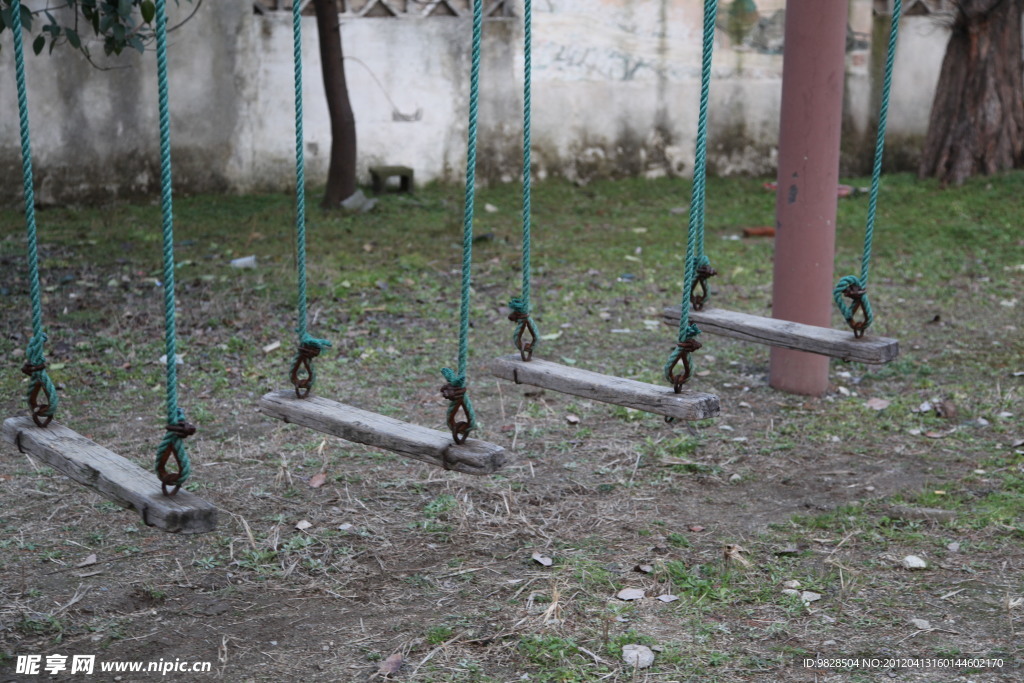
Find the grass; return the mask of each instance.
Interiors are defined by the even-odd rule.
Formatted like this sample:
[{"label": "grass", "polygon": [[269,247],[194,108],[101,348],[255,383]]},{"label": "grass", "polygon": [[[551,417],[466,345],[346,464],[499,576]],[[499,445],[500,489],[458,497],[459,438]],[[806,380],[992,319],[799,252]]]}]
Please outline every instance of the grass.
[{"label": "grass", "polygon": [[[1024,458],[1021,446],[1020,323],[1024,251],[1018,217],[1024,174],[1009,174],[946,190],[905,176],[888,177],[883,184],[871,288],[878,333],[901,338],[902,357],[883,367],[834,363],[829,394],[821,399],[782,395],[767,388],[765,349],[709,337],[696,357],[698,380],[722,397],[722,417],[672,428],[646,413],[494,383],[482,367],[488,356],[508,352],[511,327],[502,308],[518,290],[519,224],[516,187],[483,188],[478,199],[499,209],[478,216],[473,283],[471,385],[484,436],[504,445],[517,460],[494,478],[474,479],[435,471],[396,456],[265,421],[252,410],[258,396],[285,383],[292,342],[294,289],[291,200],[284,195],[176,198],[182,403],[201,431],[195,436],[196,490],[222,506],[222,528],[203,538],[170,538],[152,533],[131,513],[89,494],[22,457],[0,458],[0,672],[14,653],[92,638],[122,659],[146,659],[138,638],[157,613],[171,645],[191,654],[196,642],[215,643],[207,658],[226,657],[226,678],[358,680],[391,653],[402,653],[410,681],[632,681],[620,651],[631,642],[658,648],[649,680],[721,681],[798,679],[800,658],[822,652],[848,656],[1014,653],[1020,624]],[[455,360],[461,211],[459,188],[428,186],[413,196],[387,195],[374,213],[355,217],[310,211],[310,331],[334,343],[318,360],[319,392],[436,428],[444,421],[439,368]],[[144,463],[151,459],[162,420],[162,325],[157,206],[124,204],[101,209],[54,207],[39,212],[48,360],[62,395],[61,420]],[[546,358],[657,383],[672,334],[656,324],[662,306],[679,301],[686,218],[669,210],[686,202],[688,183],[667,179],[593,183],[581,188],[552,180],[535,189],[534,301]],[[715,303],[762,314],[771,296],[771,241],[732,239],[745,226],[771,224],[775,198],[755,179],[712,179],[708,191],[708,254],[721,274],[712,284]],[[17,369],[28,332],[20,214],[0,211],[0,357]],[[847,274],[859,263],[866,200],[839,201],[836,273]],[[21,409],[22,375],[0,373],[0,404],[8,415]],[[788,580],[823,596],[810,604],[780,592]],[[723,559],[724,544],[742,544],[751,567]],[[898,563],[908,553],[926,558],[929,570],[907,573]],[[941,629],[920,635],[906,629],[909,618],[927,618]],[[918,407],[943,400],[957,406],[953,420]],[[623,588],[644,588],[647,599],[625,603],[613,597]],[[90,552],[101,559],[97,577],[75,566]],[[255,254],[258,269],[233,270],[230,259]],[[952,511],[940,520],[904,516],[922,508]],[[81,585],[91,589],[82,603],[62,611]],[[864,406],[874,396],[891,402],[881,411]],[[313,489],[306,482],[322,470],[328,483]],[[554,558],[551,568],[533,561],[534,551]]]}]

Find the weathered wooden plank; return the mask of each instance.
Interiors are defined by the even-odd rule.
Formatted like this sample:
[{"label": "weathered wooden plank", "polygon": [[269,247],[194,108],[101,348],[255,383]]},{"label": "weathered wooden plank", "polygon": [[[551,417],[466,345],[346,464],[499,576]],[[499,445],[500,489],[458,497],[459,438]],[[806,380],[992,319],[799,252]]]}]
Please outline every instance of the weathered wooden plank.
[{"label": "weathered wooden plank", "polygon": [[718,396],[688,390],[676,394],[671,386],[660,386],[602,374],[536,359],[524,363],[519,355],[509,355],[496,358],[490,368],[492,375],[520,384],[528,384],[559,392],[685,420],[698,420],[717,416],[720,409]]},{"label": "weathered wooden plank", "polygon": [[47,428],[38,428],[28,416],[5,419],[2,430],[3,438],[24,452],[38,459],[72,479],[91,488],[121,506],[137,510],[146,524],[168,532],[192,534],[212,531],[216,528],[218,511],[214,505],[183,489],[173,496],[163,496],[160,480],[155,474],[56,422],[51,422]]},{"label": "weathered wooden plank", "polygon": [[[751,342],[815,353],[845,360],[873,364],[887,363],[895,359],[899,352],[898,339],[870,336],[855,338],[852,331],[820,327],[778,319],[718,309],[707,309],[702,311],[691,311],[690,319],[706,332]],[[678,308],[668,308],[664,309],[664,319],[667,324],[678,325],[680,316]]]},{"label": "weathered wooden plank", "polygon": [[346,440],[388,450],[427,463],[467,474],[484,475],[494,473],[506,463],[505,449],[497,445],[476,439],[468,439],[464,444],[455,444],[450,434],[368,411],[317,396],[299,400],[292,390],[267,393],[260,399],[259,408],[266,415],[339,437]]}]

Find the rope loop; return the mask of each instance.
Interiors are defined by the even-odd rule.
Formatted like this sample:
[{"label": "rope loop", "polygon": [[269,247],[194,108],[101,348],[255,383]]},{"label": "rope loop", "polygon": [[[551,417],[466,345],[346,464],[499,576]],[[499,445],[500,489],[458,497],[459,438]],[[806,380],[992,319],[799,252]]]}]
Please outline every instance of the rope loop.
[{"label": "rope loop", "polygon": [[[525,362],[532,360],[532,353],[539,338],[539,332],[529,312],[529,306],[522,297],[514,297],[509,302],[510,312],[508,319],[517,324],[513,336],[513,343],[520,353],[521,359]],[[528,332],[530,336],[529,340],[525,340],[523,335]]]},{"label": "rope loop", "polygon": [[690,291],[690,295],[691,309],[699,311],[703,310],[704,306],[710,295],[710,291],[708,285],[708,280],[718,274],[717,271],[711,266],[709,261],[705,257],[704,262],[699,264],[696,270],[695,278]]},{"label": "rope loop", "polygon": [[329,341],[304,335],[300,340],[290,373],[290,379],[295,389],[296,396],[301,399],[308,397],[315,383],[316,375],[312,360],[319,356],[323,349],[331,346]]},{"label": "rope loop", "polygon": [[[838,282],[833,291],[833,299],[847,323],[853,331],[855,338],[863,337],[867,329],[873,323],[873,313],[867,293],[867,286],[861,279],[855,276],[846,276]],[[851,305],[847,305],[843,297],[851,298]]]},{"label": "rope loop", "polygon": [[[162,491],[165,496],[172,496],[176,494],[182,485],[191,475],[191,466],[189,457],[184,443],[184,439],[195,434],[197,428],[185,420],[183,415],[179,413],[179,421],[165,425],[166,433],[159,447],[156,462],[156,469],[157,475],[161,482]],[[175,463],[175,471],[168,471],[167,465],[173,456]],[[173,486],[173,490],[168,491],[168,486]]]},{"label": "rope loop", "polygon": [[[446,419],[447,425],[456,444],[464,444],[471,430],[476,429],[475,414],[467,392],[465,376],[457,376],[455,372],[448,368],[443,368],[442,373],[446,380],[446,384],[441,387],[440,391],[443,397],[449,401]],[[457,415],[460,408],[465,416],[465,420],[458,420]]]}]

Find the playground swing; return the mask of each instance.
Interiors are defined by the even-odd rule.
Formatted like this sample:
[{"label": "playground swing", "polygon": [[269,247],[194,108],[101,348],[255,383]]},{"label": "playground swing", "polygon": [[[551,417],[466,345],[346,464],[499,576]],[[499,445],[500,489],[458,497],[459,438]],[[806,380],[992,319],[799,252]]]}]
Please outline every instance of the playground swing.
[{"label": "playground swing", "polygon": [[[21,139],[32,328],[33,334],[26,352],[27,362],[21,370],[31,378],[28,399],[32,417],[9,418],[3,422],[3,438],[19,449],[122,506],[137,509],[146,524],[168,532],[197,533],[212,531],[216,526],[218,508],[179,487],[190,477],[191,467],[183,439],[196,430],[186,422],[178,405],[175,353],[173,226],[166,62],[166,24],[164,0],[157,1],[157,54],[159,78],[163,224],[164,288],[167,360],[167,432],[157,451],[156,475],[53,420],[59,403],[56,388],[46,372],[44,345],[47,338],[43,328],[27,95],[25,80],[20,0],[13,0],[11,10]],[[175,468],[167,469],[173,456]]]},{"label": "playground swing", "polygon": [[[691,204],[691,225],[697,213],[697,245],[698,275],[690,291],[692,318],[708,332],[747,341],[803,351],[862,363],[881,364],[894,360],[899,354],[898,340],[884,337],[865,337],[865,332],[873,321],[873,313],[867,294],[873,237],[880,183],[889,100],[901,9],[901,0],[896,0],[893,6],[884,77],[860,277],[849,275],[840,279],[833,291],[833,299],[853,333],[852,337],[844,331],[721,309],[703,309],[709,295],[707,280],[716,274],[704,252],[704,202]],[[703,50],[705,60],[709,62],[714,38],[705,31]],[[679,322],[679,311],[666,307],[663,318],[668,325]],[[717,0],[706,0],[705,15],[717,13]],[[852,300],[849,306],[844,300],[844,296]],[[700,125],[705,123],[703,110]]]},{"label": "playground swing", "polygon": [[[300,3],[293,3],[296,143],[296,236],[298,283],[298,350],[289,375],[294,389],[268,393],[260,399],[260,409],[266,415],[340,437],[346,440],[384,449],[437,466],[469,474],[491,474],[505,463],[505,450],[498,445],[467,437],[476,426],[475,415],[466,388],[466,367],[468,356],[469,308],[475,178],[477,100],[482,29],[482,9],[480,0],[474,2],[471,82],[472,100],[470,105],[464,218],[458,370],[442,369],[446,381],[441,393],[449,400],[447,420],[451,435],[310,394],[316,379],[313,361],[330,342],[309,336],[307,329],[303,135],[302,128],[302,94]],[[465,419],[458,419],[460,409]]]},{"label": "playground swing", "polygon": [[[664,373],[672,387],[663,387],[634,380],[606,375],[532,358],[534,347],[540,336],[530,313],[531,292],[531,180],[530,137],[531,83],[531,1],[525,0],[524,7],[524,95],[522,206],[523,222],[521,295],[510,300],[510,320],[516,323],[513,342],[520,354],[499,357],[492,362],[491,371],[498,378],[662,415],[669,421],[674,419],[697,420],[713,417],[719,413],[719,398],[712,394],[682,390],[691,373],[689,354],[701,346],[694,338],[699,331],[688,322],[689,300],[685,295],[694,277],[693,238],[688,243],[684,290],[680,315],[684,321],[676,347],[665,367]],[[702,94],[702,113],[706,108],[706,83]],[[681,361],[684,370],[676,374],[675,368]]]}]

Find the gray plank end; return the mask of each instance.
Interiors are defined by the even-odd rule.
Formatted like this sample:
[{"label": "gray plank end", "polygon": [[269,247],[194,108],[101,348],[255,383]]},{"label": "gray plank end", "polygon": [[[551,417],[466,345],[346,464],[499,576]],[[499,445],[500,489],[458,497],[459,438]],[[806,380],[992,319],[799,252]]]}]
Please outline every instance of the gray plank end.
[{"label": "gray plank end", "polygon": [[[854,337],[852,331],[820,327],[778,319],[719,309],[708,309],[701,311],[691,311],[690,319],[698,325],[702,331],[755,343],[809,352],[845,360],[873,364],[883,364],[893,360],[899,355],[899,345],[896,339],[876,336]],[[664,321],[671,325],[678,325],[680,313],[678,308],[669,307],[664,310]]]},{"label": "gray plank end", "polygon": [[96,490],[99,494],[124,507],[137,510],[146,524],[168,532],[189,534],[210,532],[216,528],[218,512],[216,506],[183,489],[173,496],[163,496],[160,482],[156,475],[57,422],[53,422],[46,428],[38,428],[29,417],[17,417],[4,420],[2,431],[3,439],[77,482]]},{"label": "gray plank end", "polygon": [[299,400],[291,390],[269,392],[261,398],[259,403],[260,411],[271,417],[333,435],[346,440],[386,450],[433,465],[467,474],[484,475],[494,473],[506,463],[506,452],[501,446],[472,438],[461,444],[455,444],[450,434],[357,408],[315,395]]},{"label": "gray plank end", "polygon": [[520,384],[526,384],[612,404],[690,421],[710,418],[718,415],[720,408],[718,397],[712,394],[686,390],[678,394],[669,386],[661,386],[607,375],[537,359],[525,362],[517,354],[497,358],[491,363],[490,370],[494,376]]}]

